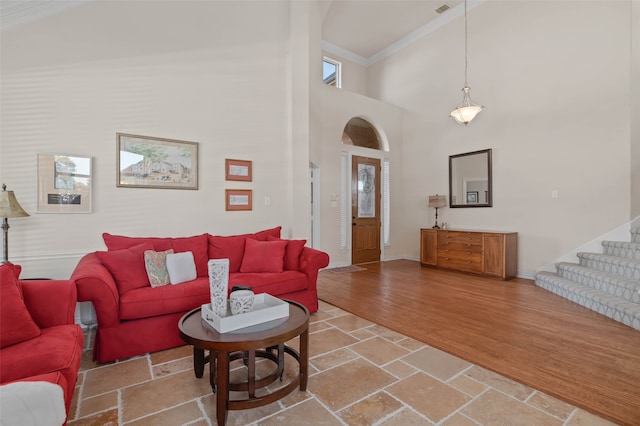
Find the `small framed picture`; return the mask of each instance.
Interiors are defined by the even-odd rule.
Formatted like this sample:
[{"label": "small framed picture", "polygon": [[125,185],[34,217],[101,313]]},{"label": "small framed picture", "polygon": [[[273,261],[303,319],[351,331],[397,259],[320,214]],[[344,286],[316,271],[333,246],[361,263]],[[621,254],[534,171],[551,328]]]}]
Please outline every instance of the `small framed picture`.
[{"label": "small framed picture", "polygon": [[466,193],[467,203],[468,204],[477,204],[478,202],[478,191],[469,191]]},{"label": "small framed picture", "polygon": [[226,211],[233,211],[252,210],[252,190],[227,189],[225,190],[226,204]]},{"label": "small framed picture", "polygon": [[243,181],[252,182],[252,162],[245,160],[225,159],[225,167],[226,175],[225,179],[228,181]]},{"label": "small framed picture", "polygon": [[37,202],[37,213],[91,213],[91,188],[92,184],[91,157],[65,154],[37,154],[37,185],[38,189]]}]

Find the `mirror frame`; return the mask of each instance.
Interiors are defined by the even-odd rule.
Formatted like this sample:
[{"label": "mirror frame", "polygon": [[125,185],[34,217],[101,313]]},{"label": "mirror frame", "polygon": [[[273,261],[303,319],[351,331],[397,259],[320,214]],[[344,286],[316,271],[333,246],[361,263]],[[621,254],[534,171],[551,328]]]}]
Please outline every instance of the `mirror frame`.
[{"label": "mirror frame", "polygon": [[[462,208],[485,207],[492,207],[493,194],[492,193],[492,149],[486,149],[449,156],[449,208]],[[487,154],[488,190],[487,203],[479,204],[453,204],[452,171],[453,173],[453,160],[457,158],[475,155],[479,155],[480,154]]]}]

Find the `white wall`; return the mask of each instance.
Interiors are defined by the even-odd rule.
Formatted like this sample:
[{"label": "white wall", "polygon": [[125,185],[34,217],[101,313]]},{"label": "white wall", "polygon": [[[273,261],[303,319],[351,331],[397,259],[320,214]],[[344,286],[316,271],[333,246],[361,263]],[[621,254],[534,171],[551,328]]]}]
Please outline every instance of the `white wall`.
[{"label": "white wall", "polygon": [[[440,219],[453,227],[515,231],[519,232],[519,274],[531,276],[537,267],[588,241],[630,220],[630,101],[630,2],[587,1],[581,2],[489,1],[469,12],[469,80],[472,98],[487,108],[467,127],[456,124],[447,114],[460,102],[464,75],[464,20],[460,18],[371,67],[369,79],[370,93],[384,101],[405,107],[404,145],[405,187],[422,181],[424,193],[407,193],[404,206],[408,255],[417,257],[420,245],[411,238],[419,228],[432,221],[433,212],[426,209],[425,194],[447,193],[449,155],[493,147],[493,208],[442,209]],[[551,199],[551,190],[559,190],[559,198]]]},{"label": "white wall", "polygon": [[[290,105],[288,79],[289,2],[153,2],[93,2],[2,33],[2,42],[0,179],[13,190],[31,218],[10,219],[9,259],[24,266],[24,276],[68,277],[81,254],[103,248],[101,232],[130,235],[183,236],[207,233],[226,235],[284,225],[284,235],[291,234],[292,199],[291,140],[288,116]],[[116,188],[115,132],[122,132],[199,142],[199,187],[198,191]],[[36,155],[42,151],[93,156],[93,214],[36,214]],[[253,188],[254,207],[252,212],[224,212],[224,188]],[[253,183],[224,182],[224,158],[253,160]],[[264,196],[271,198],[271,206],[265,206]]]}]

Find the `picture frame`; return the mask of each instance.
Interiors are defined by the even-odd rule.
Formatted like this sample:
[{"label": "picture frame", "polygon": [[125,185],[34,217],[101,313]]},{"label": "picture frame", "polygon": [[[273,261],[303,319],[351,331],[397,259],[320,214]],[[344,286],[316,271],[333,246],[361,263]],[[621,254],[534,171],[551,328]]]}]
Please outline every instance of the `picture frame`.
[{"label": "picture frame", "polygon": [[121,133],[116,133],[117,162],[116,168],[117,180],[117,187],[169,189],[177,189],[198,190],[198,143],[186,141]]},{"label": "picture frame", "polygon": [[469,204],[477,204],[478,202],[478,191],[469,191],[467,192],[466,193],[466,202]]},{"label": "picture frame", "polygon": [[36,212],[41,213],[92,213],[92,157],[79,155],[48,153],[37,154],[37,203]]},{"label": "picture frame", "polygon": [[225,180],[230,181],[243,181],[252,182],[252,162],[247,160],[225,159]]},{"label": "picture frame", "polygon": [[252,210],[252,190],[238,189],[225,189],[225,206],[226,211],[248,211]]}]

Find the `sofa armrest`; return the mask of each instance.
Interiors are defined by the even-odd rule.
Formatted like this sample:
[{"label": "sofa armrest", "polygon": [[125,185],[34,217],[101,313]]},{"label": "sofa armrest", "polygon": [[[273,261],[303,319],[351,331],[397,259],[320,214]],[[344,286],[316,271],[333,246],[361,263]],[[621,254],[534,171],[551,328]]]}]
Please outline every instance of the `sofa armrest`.
[{"label": "sofa armrest", "polygon": [[47,328],[53,326],[74,324],[75,320],[75,311],[77,299],[77,294],[76,287],[73,281],[69,280],[21,280],[20,284],[26,306],[35,322],[42,328]]},{"label": "sofa armrest", "polygon": [[82,302],[89,301],[93,303],[96,314],[98,326],[108,327],[116,325],[120,323],[119,312],[119,295],[117,287],[113,277],[107,269],[100,261],[95,253],[90,253],[81,258],[71,276],[71,280],[75,281],[78,293],[78,300]]},{"label": "sofa armrest", "polygon": [[319,270],[328,266],[329,262],[329,257],[327,253],[305,246],[302,251],[299,261],[299,271],[307,275],[308,281],[309,289],[315,289],[317,284],[317,278]]}]

